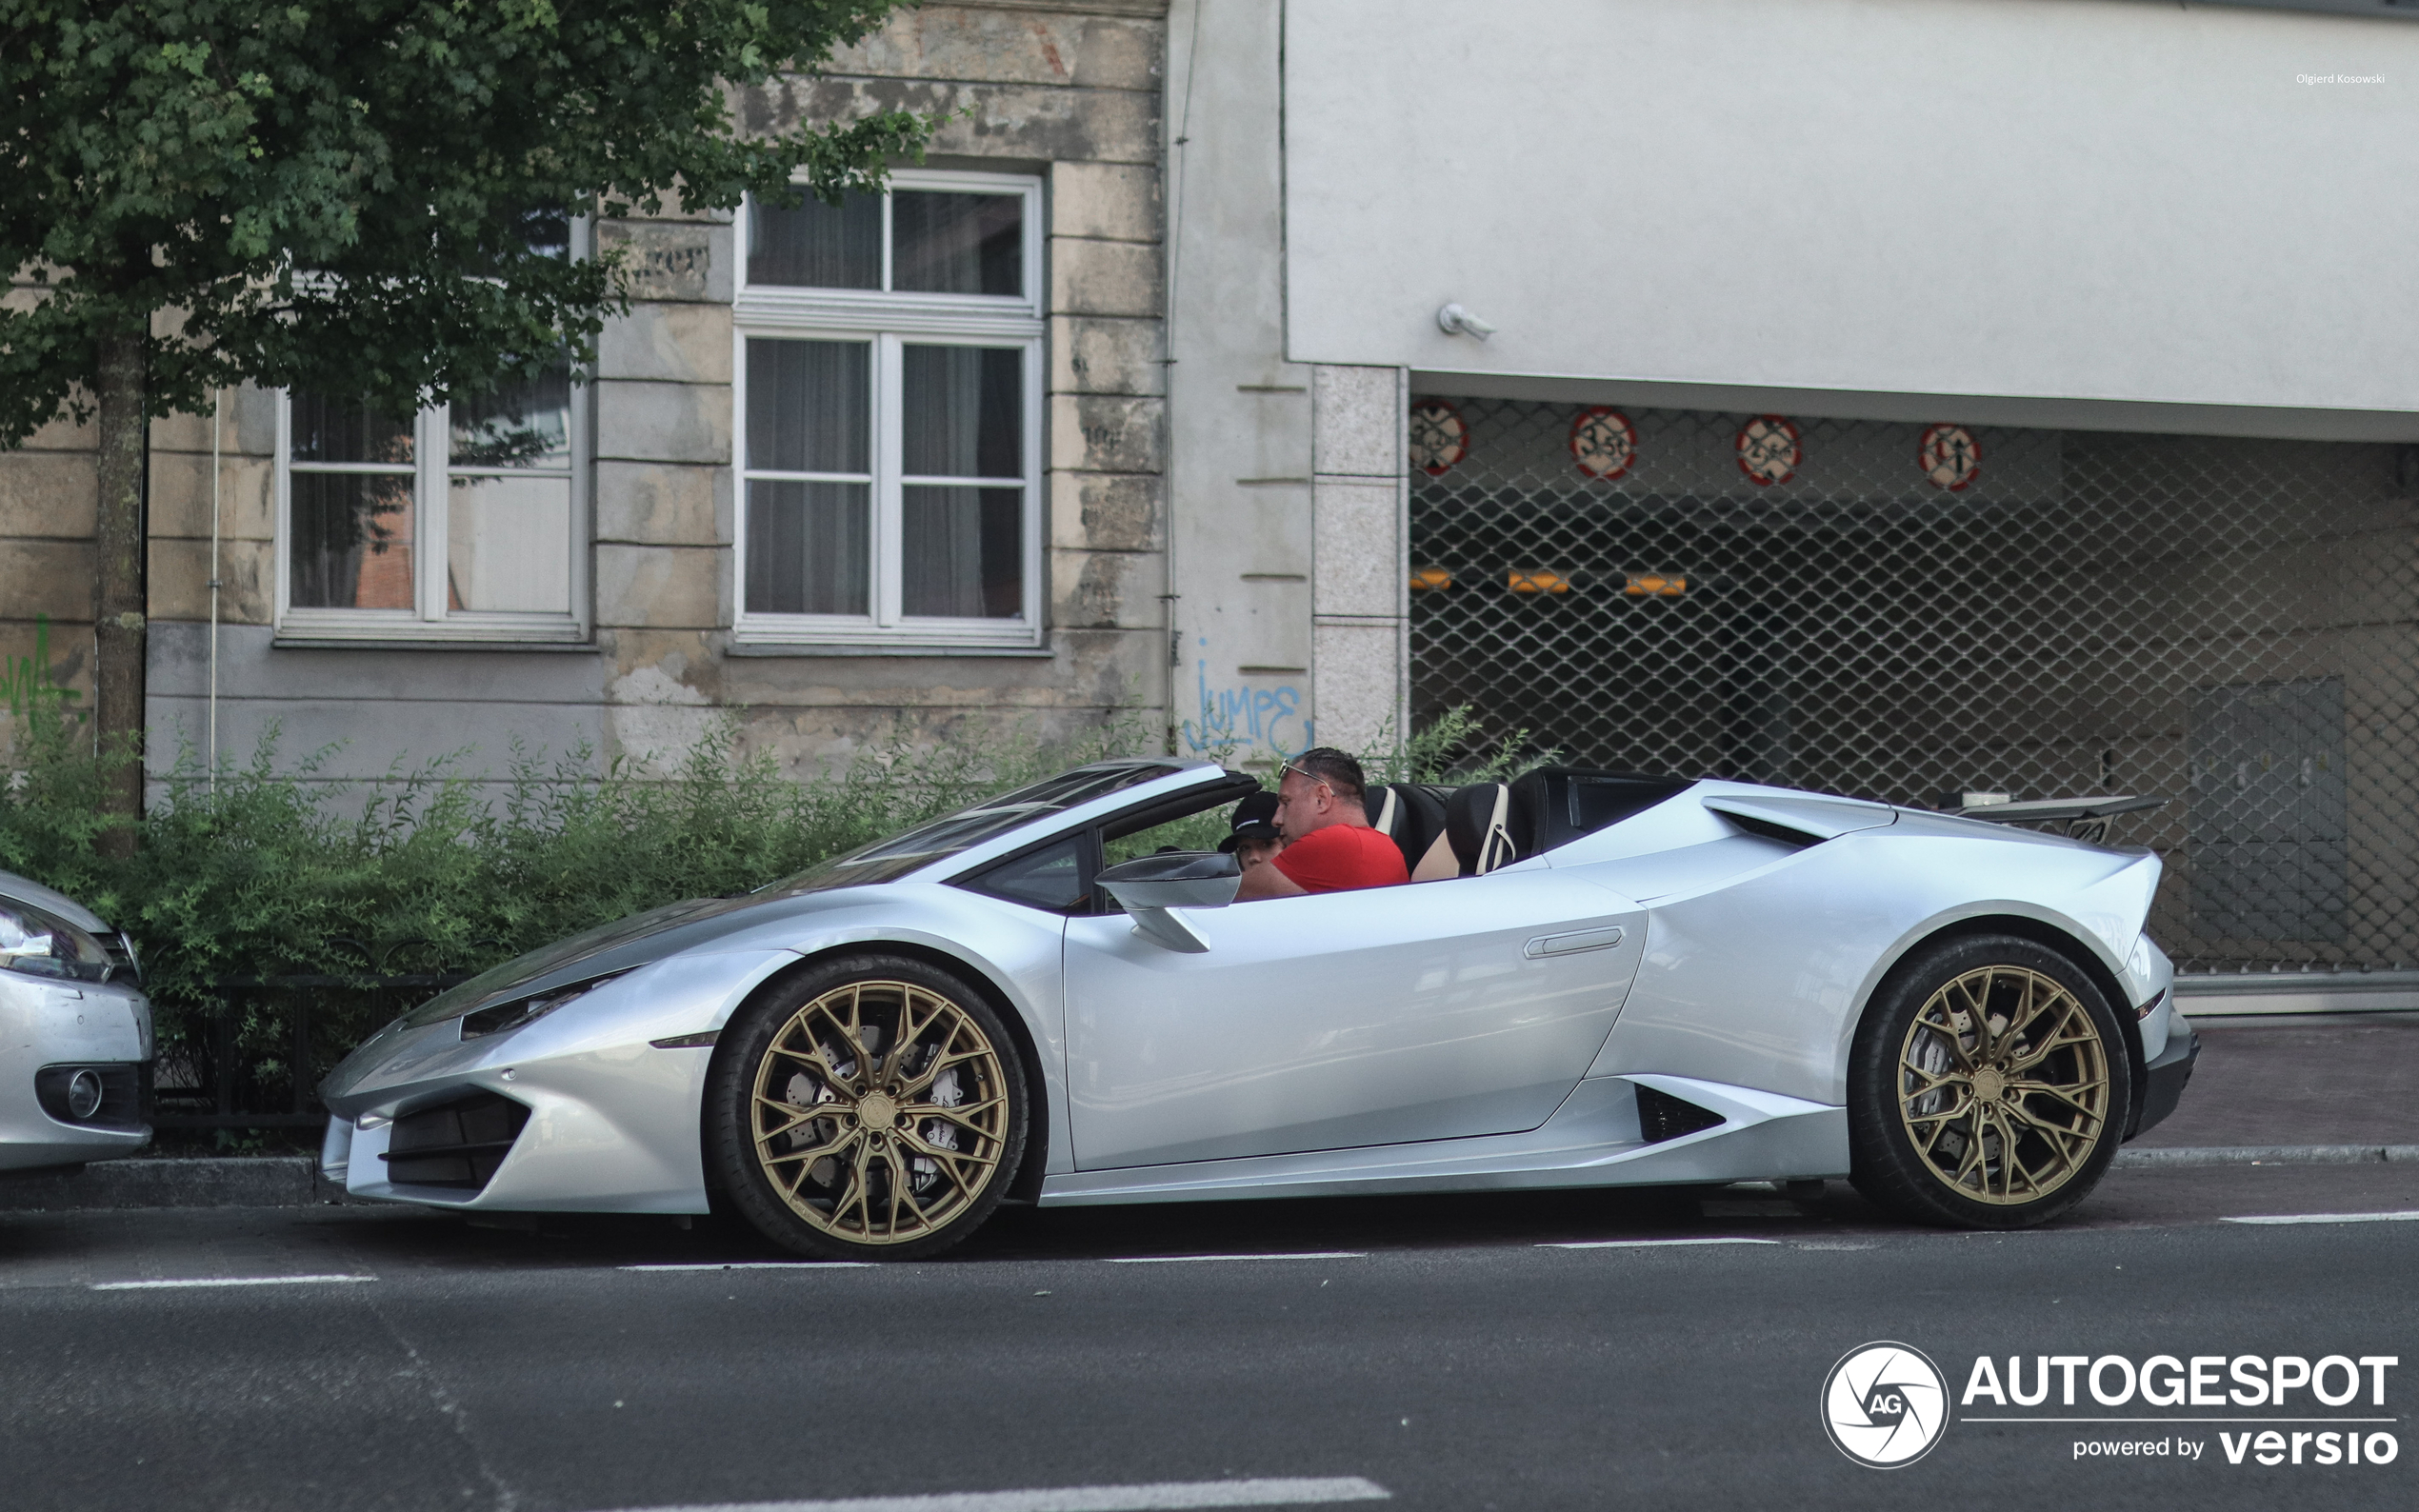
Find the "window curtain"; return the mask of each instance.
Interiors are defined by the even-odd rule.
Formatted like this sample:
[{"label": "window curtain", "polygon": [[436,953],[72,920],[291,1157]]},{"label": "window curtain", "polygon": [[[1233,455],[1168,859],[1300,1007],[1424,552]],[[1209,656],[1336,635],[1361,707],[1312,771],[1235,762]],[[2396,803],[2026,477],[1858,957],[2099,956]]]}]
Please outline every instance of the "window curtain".
[{"label": "window curtain", "polygon": [[1022,487],[986,487],[964,482],[919,484],[916,479],[1022,481],[1022,354],[1017,349],[918,346],[904,348],[902,386],[904,487],[902,522],[903,612],[914,617],[1012,618],[1022,611]]}]

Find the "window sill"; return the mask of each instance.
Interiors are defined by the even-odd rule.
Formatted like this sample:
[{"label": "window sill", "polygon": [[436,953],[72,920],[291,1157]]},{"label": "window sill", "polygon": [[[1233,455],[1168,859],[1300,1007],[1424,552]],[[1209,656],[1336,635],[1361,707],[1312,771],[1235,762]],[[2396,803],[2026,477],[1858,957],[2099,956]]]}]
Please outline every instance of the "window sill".
[{"label": "window sill", "polygon": [[1048,646],[850,644],[750,641],[729,643],[724,654],[732,658],[907,657],[963,657],[1049,659],[1056,653]]},{"label": "window sill", "polygon": [[445,651],[569,653],[593,653],[597,648],[593,640],[453,639],[350,636],[319,636],[304,633],[274,635],[271,649],[400,651]]}]

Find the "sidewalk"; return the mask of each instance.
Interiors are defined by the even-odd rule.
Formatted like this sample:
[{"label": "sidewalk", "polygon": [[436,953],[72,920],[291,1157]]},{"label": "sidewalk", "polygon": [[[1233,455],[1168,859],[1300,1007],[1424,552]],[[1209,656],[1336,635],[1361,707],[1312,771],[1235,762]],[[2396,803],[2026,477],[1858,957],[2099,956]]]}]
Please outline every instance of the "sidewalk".
[{"label": "sidewalk", "polygon": [[2419,1014],[2384,1014],[2302,1023],[2269,1018],[2245,1024],[2219,1019],[2195,1021],[2204,1047],[2176,1112],[2128,1148],[2419,1145]]}]

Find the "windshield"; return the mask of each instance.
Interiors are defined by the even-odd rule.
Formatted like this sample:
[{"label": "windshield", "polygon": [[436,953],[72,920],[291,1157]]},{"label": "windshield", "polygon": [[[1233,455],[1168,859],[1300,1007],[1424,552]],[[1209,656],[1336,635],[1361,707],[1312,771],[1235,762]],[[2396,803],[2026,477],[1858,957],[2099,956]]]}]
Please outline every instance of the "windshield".
[{"label": "windshield", "polygon": [[1047,818],[1079,805],[1179,771],[1171,765],[1117,763],[1078,768],[984,801],[966,809],[827,861],[760,890],[763,895],[784,896],[890,882],[1009,831]]}]

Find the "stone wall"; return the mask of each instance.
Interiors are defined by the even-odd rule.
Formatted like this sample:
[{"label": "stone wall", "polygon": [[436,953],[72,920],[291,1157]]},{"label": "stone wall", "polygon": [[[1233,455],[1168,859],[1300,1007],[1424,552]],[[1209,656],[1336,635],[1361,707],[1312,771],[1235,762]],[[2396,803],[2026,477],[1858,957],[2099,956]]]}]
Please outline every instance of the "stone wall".
[{"label": "stone wall", "polygon": [[0,674],[5,674],[8,691],[0,700],[0,722],[10,721],[11,704],[19,707],[40,687],[55,687],[72,694],[76,705],[89,707],[91,700],[94,539],[97,489],[94,473],[95,443],[92,428],[60,421],[42,428],[18,449],[0,451]]}]

